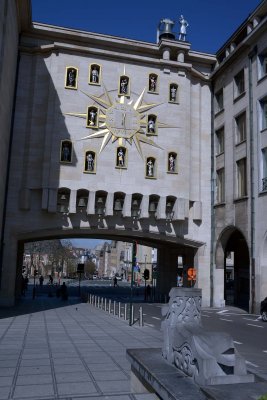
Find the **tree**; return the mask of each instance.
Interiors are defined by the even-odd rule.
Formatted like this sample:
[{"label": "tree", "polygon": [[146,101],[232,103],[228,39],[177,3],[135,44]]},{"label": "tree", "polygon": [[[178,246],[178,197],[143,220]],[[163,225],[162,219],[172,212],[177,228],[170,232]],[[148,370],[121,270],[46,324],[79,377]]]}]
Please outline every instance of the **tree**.
[{"label": "tree", "polygon": [[84,271],[85,269],[85,275],[89,277],[90,275],[94,275],[96,272],[96,266],[94,262],[90,260],[85,262],[85,266]]}]

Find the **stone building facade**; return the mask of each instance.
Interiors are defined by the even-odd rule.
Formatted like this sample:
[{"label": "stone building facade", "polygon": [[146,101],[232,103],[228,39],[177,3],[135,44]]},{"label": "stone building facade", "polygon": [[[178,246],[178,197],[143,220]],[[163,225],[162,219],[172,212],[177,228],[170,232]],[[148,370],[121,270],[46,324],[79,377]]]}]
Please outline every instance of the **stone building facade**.
[{"label": "stone building facade", "polygon": [[[24,241],[48,239],[55,237],[91,237],[140,243],[157,249],[157,289],[160,294],[167,294],[177,281],[178,256],[182,261],[186,286],[188,268],[194,267],[197,273],[195,286],[202,288],[203,305],[221,306],[233,294],[234,302],[252,306],[258,304],[266,288],[266,275],[264,267],[264,192],[261,185],[265,169],[259,163],[265,153],[264,127],[259,124],[259,111],[265,109],[265,26],[266,4],[265,0],[215,55],[192,51],[190,43],[162,33],[157,43],[150,43],[30,22],[29,0],[4,2],[8,11],[17,4],[25,6],[28,22],[21,31],[19,46],[19,57],[13,127],[9,129],[11,120],[5,119],[12,141],[10,163],[5,162],[5,167],[9,172],[9,187],[3,221],[5,225],[1,271],[6,284],[1,287],[0,304],[12,305],[19,288]],[[234,142],[236,131],[233,124],[244,126],[244,120],[253,134]],[[234,267],[227,271],[225,258],[234,254]],[[246,191],[241,176],[248,176]],[[262,64],[263,71],[260,79],[257,71]],[[225,144],[216,154],[213,148]],[[242,92],[242,78],[246,88]],[[236,186],[236,175],[240,178]]]},{"label": "stone building facade", "polygon": [[[249,16],[217,53],[217,64],[211,76],[214,90],[213,104],[214,114],[214,156],[215,160],[214,177],[216,189],[214,201],[214,251],[215,257],[214,288],[218,295],[218,301],[243,306],[253,311],[259,308],[259,303],[267,295],[267,277],[266,238],[267,232],[266,219],[267,169],[267,46],[267,2],[263,1]],[[232,253],[233,267],[227,267],[227,257]]]}]

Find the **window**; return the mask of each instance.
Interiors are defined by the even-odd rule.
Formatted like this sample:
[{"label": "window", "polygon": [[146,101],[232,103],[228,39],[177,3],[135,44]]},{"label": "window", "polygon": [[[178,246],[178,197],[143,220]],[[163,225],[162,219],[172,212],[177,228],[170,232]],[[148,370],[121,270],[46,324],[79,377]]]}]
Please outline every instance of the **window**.
[{"label": "window", "polygon": [[243,197],[247,195],[247,175],[246,158],[244,158],[237,161],[237,196],[238,198]]},{"label": "window", "polygon": [[260,79],[267,75],[267,51],[265,51],[265,52],[259,55],[258,58],[258,79]]},{"label": "window", "polygon": [[267,98],[265,98],[260,101],[260,122],[261,130],[267,129]]},{"label": "window", "polygon": [[262,191],[267,191],[267,148],[263,148],[265,149],[262,149]]},{"label": "window", "polygon": [[225,173],[224,168],[223,168],[216,171],[216,184],[217,190],[216,201],[217,203],[221,203],[225,201]]},{"label": "window", "polygon": [[216,132],[216,154],[218,155],[224,152],[224,127],[219,129]]},{"label": "window", "polygon": [[78,73],[78,69],[75,67],[73,67],[69,66],[71,67],[66,67],[65,78],[65,88],[72,89],[77,89]]},{"label": "window", "polygon": [[215,113],[217,113],[223,110],[224,105],[223,104],[223,89],[219,90],[216,94],[215,92]]},{"label": "window", "polygon": [[243,93],[244,93],[245,89],[244,71],[245,70],[241,70],[234,78],[234,99]]},{"label": "window", "polygon": [[239,143],[245,140],[246,140],[246,113],[244,112],[237,117],[235,118],[236,134],[236,143]]}]

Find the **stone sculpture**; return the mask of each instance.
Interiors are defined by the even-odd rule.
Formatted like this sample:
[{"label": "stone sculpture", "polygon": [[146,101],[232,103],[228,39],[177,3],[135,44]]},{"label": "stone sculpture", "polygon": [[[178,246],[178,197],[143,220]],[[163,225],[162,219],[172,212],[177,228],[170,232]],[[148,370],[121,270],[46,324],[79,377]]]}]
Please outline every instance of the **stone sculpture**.
[{"label": "stone sculpture", "polygon": [[205,385],[254,382],[254,375],[247,373],[245,361],[239,354],[235,348],[233,340],[229,334],[221,332],[211,332],[204,330],[201,321],[201,289],[177,287],[170,290],[170,299],[168,305],[162,307],[162,314],[165,318],[162,323],[163,337],[163,347],[162,351],[163,357],[187,375],[193,378],[196,383],[200,385]]}]

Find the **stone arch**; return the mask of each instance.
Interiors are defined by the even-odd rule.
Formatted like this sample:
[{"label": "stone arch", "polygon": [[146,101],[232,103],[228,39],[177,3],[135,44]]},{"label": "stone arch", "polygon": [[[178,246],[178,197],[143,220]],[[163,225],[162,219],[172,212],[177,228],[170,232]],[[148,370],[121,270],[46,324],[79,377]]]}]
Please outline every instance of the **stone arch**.
[{"label": "stone arch", "polygon": [[224,296],[226,304],[237,306],[248,309],[250,297],[250,259],[249,250],[246,238],[240,230],[233,226],[230,226],[221,232],[216,245],[215,257],[216,265],[216,269],[223,269],[224,273],[223,274]]}]

